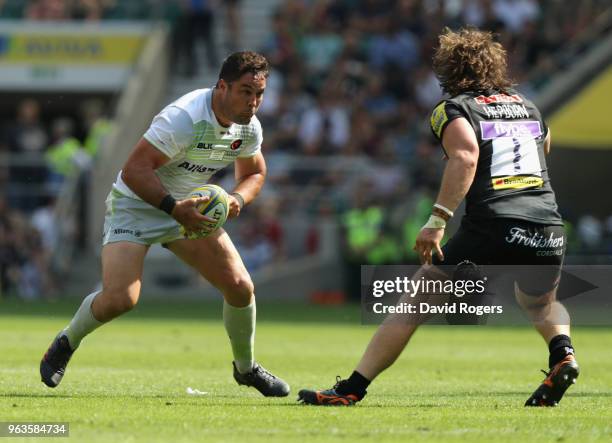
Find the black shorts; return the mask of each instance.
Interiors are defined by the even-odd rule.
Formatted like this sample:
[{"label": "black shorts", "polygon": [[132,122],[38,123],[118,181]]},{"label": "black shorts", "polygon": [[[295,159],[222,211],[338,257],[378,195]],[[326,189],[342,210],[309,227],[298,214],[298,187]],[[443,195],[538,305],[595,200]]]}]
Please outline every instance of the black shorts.
[{"label": "black shorts", "polygon": [[485,219],[475,220],[464,217],[458,231],[442,248],[445,258],[444,262],[440,262],[434,254],[434,264],[454,266],[468,259],[479,266],[490,266],[501,269],[507,266],[508,273],[512,274],[520,289],[527,294],[537,296],[548,292],[558,285],[567,242],[564,226],[539,224],[516,219]]}]

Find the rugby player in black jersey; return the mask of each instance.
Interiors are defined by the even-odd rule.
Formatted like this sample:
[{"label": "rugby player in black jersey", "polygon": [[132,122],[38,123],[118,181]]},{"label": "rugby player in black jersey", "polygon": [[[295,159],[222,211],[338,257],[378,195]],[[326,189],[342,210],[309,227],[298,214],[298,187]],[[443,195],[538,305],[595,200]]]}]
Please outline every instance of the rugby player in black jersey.
[{"label": "rugby player in black jersey", "polygon": [[[514,280],[516,298],[548,345],[550,370],[543,382],[526,402],[525,406],[555,406],[571,384],[575,382],[579,372],[570,338],[569,314],[555,298],[565,251],[566,239],[562,222],[548,176],[545,158],[550,149],[551,134],[535,105],[513,88],[507,74],[506,52],[490,33],[467,28],[456,32],[446,29],[440,38],[433,62],[434,70],[447,97],[434,108],[431,118],[431,130],[441,143],[448,161],[444,172],[438,197],[429,220],[420,231],[414,247],[424,265],[413,280],[427,275],[435,264],[456,266],[464,263],[480,265],[528,265],[537,271],[537,280],[517,274]],[[389,321],[391,314],[378,329],[352,375],[328,390],[300,390],[298,400],[313,405],[352,405],[362,400],[371,381],[396,360],[417,328],[420,321],[403,322]],[[447,222],[465,197],[466,214],[458,231],[444,246],[440,246]]]}]

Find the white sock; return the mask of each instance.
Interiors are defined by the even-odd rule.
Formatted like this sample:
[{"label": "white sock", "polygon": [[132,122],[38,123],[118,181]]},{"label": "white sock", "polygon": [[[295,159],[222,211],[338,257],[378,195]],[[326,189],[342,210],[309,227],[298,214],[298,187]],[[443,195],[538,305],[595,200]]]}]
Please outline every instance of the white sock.
[{"label": "white sock", "polygon": [[245,307],[234,307],[224,301],[223,310],[223,318],[225,327],[231,343],[235,365],[240,373],[246,373],[252,370],[254,362],[254,343],[256,316],[256,307],[254,299],[251,304]]},{"label": "white sock", "polygon": [[103,324],[103,323],[95,319],[91,311],[91,306],[93,301],[100,291],[97,291],[90,294],[85,298],[69,324],[63,331],[67,338],[72,349],[74,350],[79,346],[81,341],[84,337]]}]

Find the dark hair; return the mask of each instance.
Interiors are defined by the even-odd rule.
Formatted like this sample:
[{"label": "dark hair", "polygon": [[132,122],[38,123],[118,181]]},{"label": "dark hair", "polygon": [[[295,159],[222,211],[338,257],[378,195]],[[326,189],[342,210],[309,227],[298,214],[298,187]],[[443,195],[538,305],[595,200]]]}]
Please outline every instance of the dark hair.
[{"label": "dark hair", "polygon": [[454,96],[467,91],[479,91],[494,90],[505,91],[512,86],[512,82],[507,75],[507,63],[506,52],[500,43],[494,41],[492,33],[472,28],[460,29],[457,33],[446,27],[444,31],[439,37],[439,45],[433,57],[433,68],[443,90],[450,95]]},{"label": "dark hair", "polygon": [[269,65],[267,59],[261,54],[251,51],[234,52],[226,58],[223,63],[219,75],[219,79],[224,79],[227,83],[236,81],[241,78],[244,74],[249,73],[256,75],[263,75],[267,78],[269,74]]}]

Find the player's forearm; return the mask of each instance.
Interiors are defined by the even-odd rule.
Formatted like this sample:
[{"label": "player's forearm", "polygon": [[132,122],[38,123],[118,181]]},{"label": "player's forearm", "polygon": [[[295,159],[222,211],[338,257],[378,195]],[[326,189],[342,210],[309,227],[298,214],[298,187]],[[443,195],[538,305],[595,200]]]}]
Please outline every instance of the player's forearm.
[{"label": "player's forearm", "polygon": [[125,184],[137,195],[143,200],[155,207],[158,207],[165,196],[169,194],[169,193],[164,187],[152,168],[131,166],[123,169],[122,174],[122,178]]},{"label": "player's forearm", "polygon": [[232,192],[236,192],[240,194],[244,200],[245,205],[249,203],[255,199],[261,190],[265,182],[265,173],[254,173],[241,178],[238,182],[235,188]]},{"label": "player's forearm", "polygon": [[474,179],[476,168],[476,162],[472,157],[460,155],[449,159],[443,175],[441,187],[436,202],[441,205],[450,210],[455,211],[465,197]]}]

